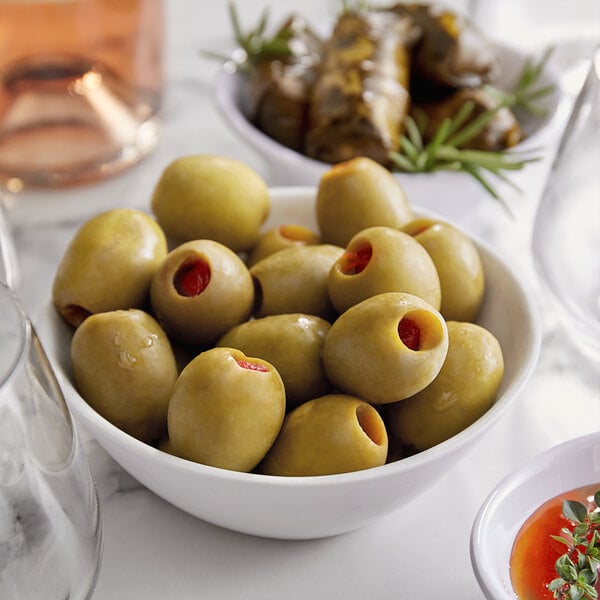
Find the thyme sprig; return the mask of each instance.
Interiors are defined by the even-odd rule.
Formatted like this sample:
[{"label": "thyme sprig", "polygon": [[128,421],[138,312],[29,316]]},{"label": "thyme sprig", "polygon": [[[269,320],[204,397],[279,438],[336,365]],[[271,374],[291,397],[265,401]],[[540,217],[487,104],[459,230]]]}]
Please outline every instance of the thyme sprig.
[{"label": "thyme sprig", "polygon": [[[560,600],[597,600],[598,595],[595,589],[600,565],[600,512],[594,510],[589,512],[586,506],[579,502],[570,500],[564,500],[562,506],[563,515],[575,524],[572,530],[566,527],[562,529],[560,536],[550,536],[567,547],[567,551],[556,560],[555,569],[558,577],[548,584],[548,589],[553,592],[553,598]],[[593,495],[596,506],[600,509],[600,489]]]}]

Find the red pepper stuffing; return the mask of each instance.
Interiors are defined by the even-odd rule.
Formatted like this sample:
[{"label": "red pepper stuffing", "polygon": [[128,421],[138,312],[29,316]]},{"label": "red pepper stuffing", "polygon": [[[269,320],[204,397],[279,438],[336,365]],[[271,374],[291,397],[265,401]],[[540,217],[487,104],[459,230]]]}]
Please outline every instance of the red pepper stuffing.
[{"label": "red pepper stuffing", "polygon": [[262,364],[253,363],[248,361],[242,360],[237,360],[238,365],[243,368],[255,371],[263,372],[267,372],[268,370],[266,366]]},{"label": "red pepper stuffing", "polygon": [[195,261],[182,264],[176,274],[174,280],[174,285],[178,293],[183,296],[192,297],[197,296],[205,290],[210,281],[211,273],[209,265],[204,260],[195,260]]},{"label": "red pepper stuffing", "polygon": [[401,319],[398,325],[398,331],[401,341],[410,349],[415,351],[420,349],[420,330],[417,324],[412,319],[406,318]]},{"label": "red pepper stuffing", "polygon": [[347,275],[354,275],[363,271],[371,260],[372,254],[372,248],[370,244],[366,244],[354,250],[347,250],[341,258],[340,265],[341,272]]}]

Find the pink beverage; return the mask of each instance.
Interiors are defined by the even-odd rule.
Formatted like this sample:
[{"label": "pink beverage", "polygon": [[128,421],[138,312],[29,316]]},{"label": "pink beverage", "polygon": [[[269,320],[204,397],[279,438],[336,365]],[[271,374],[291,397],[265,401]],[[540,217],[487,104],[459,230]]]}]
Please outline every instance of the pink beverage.
[{"label": "pink beverage", "polygon": [[99,179],[116,173],[138,161],[156,146],[158,133],[158,114],[161,102],[162,81],[163,11],[162,0],[0,0],[0,181],[10,190],[17,191],[26,185],[64,185]]}]

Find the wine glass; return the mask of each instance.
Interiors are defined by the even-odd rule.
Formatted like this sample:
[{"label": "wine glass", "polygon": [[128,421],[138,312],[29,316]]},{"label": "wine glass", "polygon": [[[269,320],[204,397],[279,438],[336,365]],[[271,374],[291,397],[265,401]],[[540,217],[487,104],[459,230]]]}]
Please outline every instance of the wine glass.
[{"label": "wine glass", "polygon": [[15,289],[19,282],[19,273],[17,256],[12,234],[5,211],[3,198],[0,191],[0,281]]},{"label": "wine glass", "polygon": [[74,424],[39,340],[15,293],[5,283],[0,283],[0,598],[7,600],[69,599],[80,600],[91,597],[98,573],[102,550],[102,529],[96,488]]},{"label": "wine glass", "polygon": [[584,353],[600,361],[600,46],[594,52],[587,78],[576,101],[543,193],[535,220],[532,241],[532,247],[537,269],[548,293],[558,302],[558,314],[571,338]]}]

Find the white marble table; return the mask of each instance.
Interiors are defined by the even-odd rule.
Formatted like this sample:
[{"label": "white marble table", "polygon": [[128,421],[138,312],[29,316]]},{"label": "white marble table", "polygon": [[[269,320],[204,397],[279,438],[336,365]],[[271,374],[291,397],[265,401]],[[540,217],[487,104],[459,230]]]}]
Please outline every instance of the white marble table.
[{"label": "white marble table", "polygon": [[[538,366],[525,388],[500,421],[460,464],[456,465],[423,496],[366,529],[331,539],[297,542],[260,539],[224,530],[196,519],[164,502],[129,476],[84,432],[85,444],[99,490],[104,524],[104,557],[94,600],[137,599],[156,600],[165,598],[183,600],[203,598],[244,599],[425,599],[475,600],[482,597],[469,564],[469,534],[475,514],[488,493],[503,476],[546,447],[600,429],[600,383],[598,365],[586,360],[569,340],[535,275],[528,245],[532,222],[555,146],[556,138],[544,151],[544,159],[518,175],[525,192],[515,202],[517,217],[513,222],[491,201],[483,198],[475,210],[460,216],[463,226],[504,252],[527,275],[538,296],[545,331]],[[119,206],[148,207],[149,196],[162,169],[175,157],[193,153],[220,153],[243,160],[270,180],[269,166],[225,128],[210,99],[210,84],[218,65],[200,56],[201,49],[224,49],[231,38],[225,3],[173,0],[168,4],[167,73],[163,131],[159,146],[151,156],[125,174],[98,184],[68,190],[25,192],[7,198],[8,216],[13,228],[21,269],[19,292],[34,322],[48,300],[53,274],[67,242],[81,221],[102,209]],[[316,20],[330,18],[332,5],[318,0],[304,0],[301,10]],[[241,15],[255,23],[262,3],[239,2]],[[277,0],[273,15],[287,15],[296,3]]]}]

